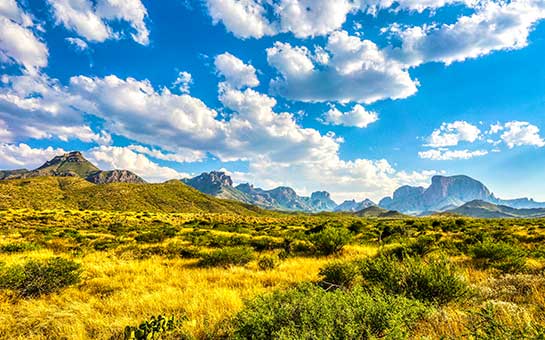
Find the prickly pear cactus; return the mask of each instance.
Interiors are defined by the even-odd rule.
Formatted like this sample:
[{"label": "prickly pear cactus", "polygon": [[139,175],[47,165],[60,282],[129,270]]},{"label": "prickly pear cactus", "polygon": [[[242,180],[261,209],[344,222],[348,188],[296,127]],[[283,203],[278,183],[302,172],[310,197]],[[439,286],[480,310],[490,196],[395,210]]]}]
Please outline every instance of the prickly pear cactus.
[{"label": "prickly pear cactus", "polygon": [[125,327],[124,334],[124,340],[151,340],[160,339],[161,335],[165,335],[165,334],[174,330],[181,320],[177,319],[173,316],[169,317],[166,317],[162,315],[156,316],[158,317],[153,316],[148,320],[141,323],[138,327],[130,326]]}]

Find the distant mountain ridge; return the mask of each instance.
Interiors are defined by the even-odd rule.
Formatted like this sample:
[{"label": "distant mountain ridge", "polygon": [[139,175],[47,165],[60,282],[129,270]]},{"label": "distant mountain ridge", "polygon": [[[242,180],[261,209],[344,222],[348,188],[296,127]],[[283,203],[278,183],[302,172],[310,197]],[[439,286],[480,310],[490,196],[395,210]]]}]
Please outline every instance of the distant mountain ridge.
[{"label": "distant mountain ridge", "polygon": [[78,151],[74,151],[62,155],[56,156],[52,159],[46,162],[41,166],[33,170],[22,169],[14,170],[8,170],[0,171],[0,180],[18,179],[47,176],[60,177],[79,177],[95,184],[118,183],[146,183],[142,178],[128,170],[109,170],[105,171],[101,170],[96,166],[90,162]]},{"label": "distant mountain ridge", "polygon": [[283,186],[268,190],[257,188],[248,183],[239,184],[234,188],[232,178],[223,172],[214,171],[187,179],[182,179],[183,182],[202,192],[216,197],[235,200],[249,204],[253,204],[266,209],[289,211],[318,212],[321,211],[333,211],[338,205],[332,200],[329,193],[325,191],[321,191],[313,192],[310,197],[300,196],[290,187]]},{"label": "distant mountain ridge", "polygon": [[404,213],[416,215],[433,213],[434,212],[449,211],[462,206],[467,203],[476,200],[491,203],[497,205],[504,205],[513,208],[522,209],[541,208],[545,208],[545,203],[540,203],[527,198],[508,200],[499,199],[482,183],[470,177],[463,175],[456,176],[436,176],[432,177],[432,183],[428,188],[420,187],[403,186],[399,188],[393,193],[393,197],[388,197],[384,198],[379,202],[379,206],[386,209],[398,211]]},{"label": "distant mountain ridge", "polygon": [[446,211],[446,213],[450,213],[460,215],[479,218],[530,218],[545,217],[545,208],[536,208],[518,209],[503,205],[496,204],[479,200],[473,200],[457,208]]},{"label": "distant mountain ridge", "polygon": [[340,204],[336,207],[334,209],[335,212],[356,212],[376,205],[374,202],[369,199],[366,199],[360,202],[356,202],[358,201],[354,200],[346,200]]}]

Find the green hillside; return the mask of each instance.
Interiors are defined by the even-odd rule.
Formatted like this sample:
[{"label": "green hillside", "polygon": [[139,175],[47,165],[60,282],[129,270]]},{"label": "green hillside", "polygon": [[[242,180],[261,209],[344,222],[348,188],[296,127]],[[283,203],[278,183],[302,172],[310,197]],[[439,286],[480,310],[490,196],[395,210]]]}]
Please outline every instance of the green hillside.
[{"label": "green hillside", "polygon": [[356,216],[363,217],[386,218],[403,218],[407,216],[396,211],[384,209],[377,206],[371,206],[369,207],[361,210],[354,213]]},{"label": "green hillside", "polygon": [[97,185],[78,177],[37,177],[35,178],[19,179],[0,181],[0,209],[32,208],[37,209],[85,209],[115,211],[184,212],[206,212],[219,213],[258,214],[265,213],[260,209],[254,206],[231,201],[218,199],[200,192],[176,180],[158,184],[113,183]]},{"label": "green hillside", "polygon": [[545,217],[545,208],[523,209],[518,209],[503,205],[499,205],[479,200],[474,200],[454,209],[447,211],[447,213],[480,218],[528,218]]}]

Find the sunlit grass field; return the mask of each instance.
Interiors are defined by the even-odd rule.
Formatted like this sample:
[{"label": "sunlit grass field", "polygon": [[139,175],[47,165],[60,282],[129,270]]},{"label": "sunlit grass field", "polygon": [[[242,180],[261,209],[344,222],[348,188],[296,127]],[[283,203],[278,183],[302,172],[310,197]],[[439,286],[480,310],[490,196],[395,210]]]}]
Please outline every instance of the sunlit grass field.
[{"label": "sunlit grass field", "polygon": [[[409,219],[364,219],[341,214],[258,216],[215,214],[138,213],[67,210],[8,210],[0,212],[0,337],[7,339],[118,339],[131,338],[125,332],[126,327],[136,327],[153,316],[175,316],[175,326],[160,333],[159,338],[191,339],[226,338],[309,338],[313,332],[327,336],[329,330],[342,329],[346,338],[450,338],[499,339],[543,338],[545,334],[545,220],[483,220],[448,217]],[[412,311],[410,316],[369,307],[383,301],[401,303]],[[70,273],[72,280],[50,283],[50,272],[57,278]],[[354,315],[339,317],[347,307],[354,308]],[[59,265],[49,261],[59,257],[70,261]],[[21,282],[35,286],[35,291],[22,288]],[[291,311],[289,317],[280,316],[282,310]],[[29,263],[35,264],[33,274],[29,274]],[[307,301],[301,303],[300,290]],[[347,305],[338,305],[345,297]],[[292,305],[301,306],[291,312]],[[262,320],[272,320],[270,326]]]}]

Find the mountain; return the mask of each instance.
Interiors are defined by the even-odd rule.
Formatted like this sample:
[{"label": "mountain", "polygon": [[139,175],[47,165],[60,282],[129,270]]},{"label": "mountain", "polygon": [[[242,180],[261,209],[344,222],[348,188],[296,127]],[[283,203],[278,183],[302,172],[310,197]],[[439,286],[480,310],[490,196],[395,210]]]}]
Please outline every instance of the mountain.
[{"label": "mountain", "polygon": [[257,188],[248,183],[239,184],[234,188],[232,178],[223,172],[214,171],[209,173],[202,173],[201,175],[188,179],[182,179],[183,182],[202,192],[216,197],[230,199],[250,204],[253,204],[265,209],[291,211],[317,212],[322,211],[333,211],[337,205],[331,198],[329,193],[324,191],[319,191],[312,193],[310,197],[300,196],[290,187],[283,186],[268,190]]},{"label": "mountain", "polygon": [[433,176],[431,185],[427,188],[419,187],[403,186],[399,188],[394,192],[393,197],[386,197],[379,202],[379,206],[386,209],[399,211],[403,213],[414,214],[426,214],[432,212],[451,210],[464,204],[471,201],[478,200],[495,204],[510,206],[514,208],[538,208],[545,207],[545,203],[541,203],[526,199],[504,200],[496,198],[486,186],[480,182],[468,176],[459,175],[450,177],[442,176]]},{"label": "mountain", "polygon": [[98,184],[115,183],[119,182],[128,183],[146,183],[143,179],[128,170],[115,170],[103,171],[90,162],[78,151],[74,151],[62,155],[56,156],[52,159],[46,162],[38,168],[31,171],[25,169],[0,171],[0,180],[37,177],[47,176],[62,177],[80,177],[92,183]]},{"label": "mountain", "polygon": [[264,211],[254,206],[238,202],[219,199],[202,193],[195,189],[177,180],[173,180],[159,184],[137,183],[109,183],[100,185],[94,184],[78,176],[46,176],[7,180],[0,181],[0,209],[19,209],[23,208],[42,209],[82,209],[112,211],[165,212],[188,213],[208,212],[217,213],[230,213],[250,215],[264,214]]},{"label": "mountain", "polygon": [[342,203],[335,207],[334,210],[336,212],[344,212],[342,211],[350,212],[354,212],[359,211],[372,206],[376,206],[376,204],[372,201],[368,199],[366,199],[358,203],[356,200],[346,200]]},{"label": "mountain", "polygon": [[522,209],[518,209],[503,205],[499,205],[479,200],[474,200],[463,205],[457,208],[446,211],[448,213],[472,217],[483,218],[526,218],[545,217],[545,208]]},{"label": "mountain", "polygon": [[363,217],[387,218],[402,218],[406,217],[406,216],[396,211],[389,210],[381,208],[377,206],[371,206],[354,213],[356,216]]}]

